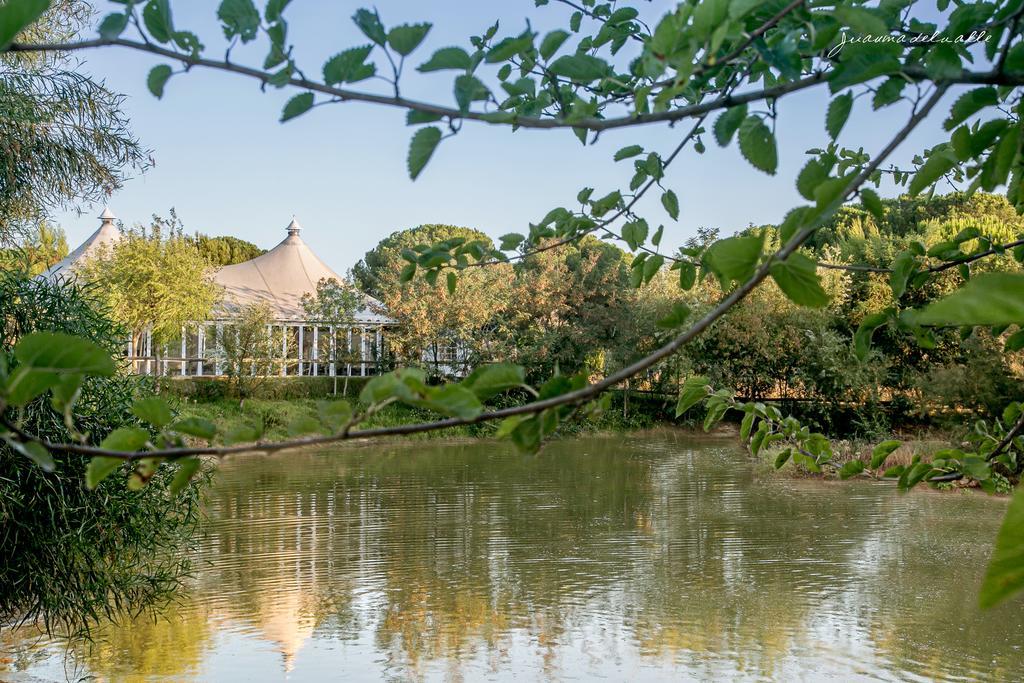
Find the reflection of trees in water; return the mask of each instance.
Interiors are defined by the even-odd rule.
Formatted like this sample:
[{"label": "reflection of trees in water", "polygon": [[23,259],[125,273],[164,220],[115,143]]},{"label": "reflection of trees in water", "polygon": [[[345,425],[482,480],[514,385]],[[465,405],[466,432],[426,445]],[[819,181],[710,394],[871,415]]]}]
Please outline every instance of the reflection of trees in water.
[{"label": "reflection of trees in water", "polygon": [[1010,641],[1021,629],[1021,616],[1010,610],[997,619],[979,616],[973,605],[980,564],[998,516],[964,500],[963,523],[979,522],[950,546],[950,497],[897,496],[890,488],[757,479],[730,447],[700,446],[669,434],[650,439],[587,439],[553,443],[537,456],[521,456],[496,444],[376,446],[340,454],[305,454],[226,462],[210,497],[212,522],[202,551],[210,566],[202,569],[188,607],[134,636],[112,630],[110,656],[88,658],[102,671],[102,660],[130,662],[133,670],[185,677],[209,645],[218,620],[276,643],[286,671],[310,637],[354,640],[371,633],[389,674],[419,677],[439,666],[457,680],[462,662],[472,661],[498,669],[529,647],[547,673],[558,673],[562,651],[576,646],[597,661],[635,652],[650,662],[674,661],[709,676],[785,676],[795,666],[813,666],[815,654],[857,656],[841,649],[854,644],[867,663],[878,659],[932,678],[994,661],[1011,678],[1024,668]]},{"label": "reflection of trees in water", "polygon": [[95,630],[92,643],[77,643],[74,647],[75,659],[94,672],[116,672],[116,676],[99,676],[98,681],[115,679],[121,683],[147,682],[154,677],[165,677],[170,680],[191,678],[199,668],[205,654],[211,645],[215,627],[210,622],[210,615],[201,604],[178,605],[171,603],[159,617],[145,616],[126,623],[102,625]]}]

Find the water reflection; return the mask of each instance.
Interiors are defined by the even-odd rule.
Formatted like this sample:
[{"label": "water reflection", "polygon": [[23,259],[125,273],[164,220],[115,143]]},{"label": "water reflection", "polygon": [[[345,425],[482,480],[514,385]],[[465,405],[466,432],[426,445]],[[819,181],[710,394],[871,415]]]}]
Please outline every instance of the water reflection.
[{"label": "water reflection", "polygon": [[[207,562],[189,595],[161,621],[105,628],[96,647],[76,647],[76,661],[100,681],[205,680],[537,680],[596,677],[773,679],[1024,679],[1021,602],[981,615],[973,607],[981,569],[1005,503],[983,497],[921,494],[899,496],[888,486],[778,480],[751,466],[730,442],[694,442],[691,437],[663,432],[639,438],[597,438],[554,443],[537,456],[521,456],[497,444],[405,444],[224,462],[210,503],[212,520],[201,558]],[[64,678],[57,654],[28,669],[37,675]]]}]

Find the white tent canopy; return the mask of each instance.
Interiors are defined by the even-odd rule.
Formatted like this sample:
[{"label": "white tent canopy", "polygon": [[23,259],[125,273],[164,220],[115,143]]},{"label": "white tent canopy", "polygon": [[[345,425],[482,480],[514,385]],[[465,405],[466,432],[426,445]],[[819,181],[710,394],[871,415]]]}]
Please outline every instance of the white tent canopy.
[{"label": "white tent canopy", "polygon": [[73,275],[77,265],[85,260],[94,256],[103,249],[111,247],[123,237],[121,233],[114,223],[116,216],[106,207],[100,216],[101,226],[79,246],[66,257],[43,273],[39,277],[45,279],[51,279],[61,276],[69,276]]},{"label": "white tent canopy", "polygon": [[[301,227],[294,217],[287,229],[287,237],[270,251],[249,261],[224,267],[215,274],[215,282],[223,288],[223,301],[221,309],[226,317],[246,306],[258,303],[269,304],[274,319],[280,321],[302,321],[306,317],[301,301],[304,294],[315,295],[318,282],[322,279],[333,279],[340,283],[345,281],[321,260],[306,244],[300,236]],[[394,322],[381,313],[381,303],[363,293],[364,305],[355,315],[354,323],[387,324]]]}]

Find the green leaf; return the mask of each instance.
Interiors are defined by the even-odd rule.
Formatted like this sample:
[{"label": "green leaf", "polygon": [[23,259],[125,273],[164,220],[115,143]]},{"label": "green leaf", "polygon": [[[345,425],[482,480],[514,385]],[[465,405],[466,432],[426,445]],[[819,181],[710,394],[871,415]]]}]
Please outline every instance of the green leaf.
[{"label": "green leaf", "polygon": [[835,65],[829,78],[829,88],[832,93],[839,92],[847,87],[867,81],[880,76],[893,74],[901,68],[900,54],[901,46],[891,44],[857,44],[844,47],[841,54],[839,63]]},{"label": "green leaf", "polygon": [[640,145],[632,145],[621,148],[614,154],[614,161],[618,162],[625,159],[637,156],[644,152],[644,147]]},{"label": "green leaf", "polygon": [[503,251],[508,251],[516,249],[525,239],[525,237],[518,233],[508,233],[500,237],[500,249]]},{"label": "green leaf", "polygon": [[675,302],[671,311],[666,317],[659,319],[656,323],[658,328],[670,330],[683,326],[690,315],[690,309],[684,304],[679,302]]},{"label": "green leaf", "polygon": [[231,445],[241,443],[249,443],[258,441],[261,436],[261,431],[252,425],[239,425],[227,431],[224,437],[224,444]]},{"label": "green leaf", "polygon": [[826,120],[826,131],[833,140],[837,139],[841,131],[848,119],[851,112],[853,101],[853,96],[851,92],[848,92],[835,98],[830,103],[827,111]]},{"label": "green leaf", "polygon": [[910,276],[915,272],[917,265],[915,256],[912,251],[906,250],[899,254],[892,264],[892,271],[890,274],[890,285],[893,295],[894,300],[899,301],[906,291],[907,286]]},{"label": "green leaf", "polygon": [[564,77],[578,83],[588,83],[602,78],[609,73],[611,69],[605,60],[585,54],[576,54],[574,55],[563,55],[550,64],[549,70],[556,75]]},{"label": "green leaf", "polygon": [[1014,494],[996,538],[994,551],[984,578],[979,596],[979,603],[982,608],[989,608],[999,603],[1024,588],[1024,488],[1021,488]]},{"label": "green leaf", "polygon": [[170,5],[168,0],[149,0],[145,6],[142,13],[144,25],[153,39],[160,43],[166,43],[170,41],[174,32]]},{"label": "green leaf", "polygon": [[635,251],[646,242],[649,230],[648,223],[643,219],[638,219],[624,224],[621,232],[623,240],[625,241],[632,251]]},{"label": "green leaf", "polygon": [[154,396],[140,399],[135,401],[132,407],[132,413],[140,419],[159,429],[161,429],[172,421],[173,417],[169,406],[163,399]]},{"label": "green leaf", "polygon": [[287,432],[289,436],[301,436],[319,432],[321,428],[320,421],[312,416],[305,415],[297,417],[290,422],[287,427]]},{"label": "green leaf", "polygon": [[899,101],[903,90],[908,84],[907,79],[897,76],[886,79],[877,89],[872,99],[872,108],[876,110]]},{"label": "green leaf", "polygon": [[700,376],[694,376],[687,379],[684,383],[680,393],[676,408],[675,414],[677,418],[708,396],[708,381],[706,377]]},{"label": "green leaf", "polygon": [[872,214],[876,220],[881,221],[884,219],[884,207],[878,194],[869,188],[862,187],[859,192],[864,208]]},{"label": "green leaf", "polygon": [[568,38],[570,34],[563,30],[558,29],[552,31],[545,36],[541,43],[539,50],[542,59],[547,60],[557,51]]},{"label": "green leaf", "polygon": [[666,190],[661,197],[662,204],[666,211],[674,220],[678,220],[679,216],[679,202],[677,197],[673,190]]},{"label": "green leaf", "polygon": [[33,400],[44,393],[60,381],[60,375],[53,372],[37,370],[24,366],[18,368],[8,379],[3,389],[6,396],[6,401],[10,406],[19,407],[26,405]]},{"label": "green leaf", "polygon": [[376,65],[364,63],[373,48],[372,44],[348,49],[334,56],[325,63],[323,69],[323,74],[325,82],[331,85],[341,83],[352,83],[361,81],[371,77],[376,73]]},{"label": "green leaf", "polygon": [[84,376],[79,374],[69,374],[59,376],[57,380],[51,387],[51,402],[55,410],[62,412],[69,411],[80,398],[82,384],[84,380]]},{"label": "green leaf", "polygon": [[925,188],[933,184],[951,170],[958,164],[958,160],[953,150],[947,147],[935,148],[923,165],[918,170],[909,184],[908,191],[910,195],[915,195]]},{"label": "green leaf", "polygon": [[527,35],[516,37],[508,37],[500,41],[491,48],[487,53],[484,60],[487,64],[492,64],[506,61],[519,54],[531,49],[533,46],[532,36]]},{"label": "green leaf", "polygon": [[134,452],[143,448],[149,439],[149,433],[144,429],[136,427],[122,427],[114,430],[100,443],[100,447],[109,451]]},{"label": "green leaf", "polygon": [[145,79],[145,84],[157,99],[163,98],[164,94],[164,87],[172,73],[171,68],[166,65],[158,65],[150,70],[150,74]]},{"label": "green leaf", "polygon": [[86,489],[93,490],[108,476],[115,470],[119,468],[125,461],[118,458],[99,456],[95,456],[90,461],[86,469]]},{"label": "green leaf", "polygon": [[772,278],[789,299],[798,305],[816,308],[824,307],[829,303],[830,299],[822,287],[817,272],[816,262],[801,253],[793,253],[785,261],[772,263],[770,271]]},{"label": "green leaf", "polygon": [[854,335],[854,342],[855,352],[860,361],[866,360],[869,352],[872,338],[875,330],[888,322],[889,317],[888,311],[867,315],[862,321]]},{"label": "green leaf", "polygon": [[53,0],[10,0],[0,6],[0,50],[6,48],[20,32],[32,24],[48,9]]},{"label": "green leaf", "polygon": [[388,45],[400,55],[407,56],[417,48],[426,36],[432,26],[430,23],[420,23],[398,26],[390,30],[387,35],[387,39]]},{"label": "green leaf", "polygon": [[417,264],[413,263],[409,263],[402,268],[399,280],[401,284],[409,283],[415,276],[417,269]]},{"label": "green leaf", "polygon": [[208,440],[213,439],[217,432],[217,426],[208,420],[196,417],[185,417],[174,423],[171,427],[174,431],[196,437]]},{"label": "green leaf", "polygon": [[863,472],[865,468],[864,463],[859,460],[852,460],[843,464],[839,471],[839,475],[840,479],[846,480]]},{"label": "green leaf", "polygon": [[418,130],[412,139],[408,155],[407,165],[411,179],[415,180],[420,174],[430,159],[442,137],[442,131],[438,127],[430,126]]},{"label": "green leaf", "polygon": [[235,36],[239,36],[243,43],[248,43],[257,36],[261,21],[261,15],[251,0],[223,0],[218,8],[217,16],[222,23],[225,37],[229,39]]},{"label": "green leaf", "polygon": [[454,95],[461,111],[464,113],[468,111],[472,102],[488,99],[490,92],[486,86],[475,76],[468,74],[464,74],[457,77],[454,84]]},{"label": "green leaf", "polygon": [[195,457],[189,457],[177,461],[177,470],[173,479],[169,487],[169,491],[172,496],[176,496],[185,489],[195,474],[201,468],[201,462],[199,458]]},{"label": "green leaf", "polygon": [[104,39],[111,40],[120,36],[128,25],[128,14],[121,12],[115,12],[107,15],[100,24],[98,29],[100,36]]},{"label": "green leaf", "polygon": [[916,317],[918,324],[932,326],[960,326],[1024,324],[1024,273],[995,272],[982,274],[974,277],[957,290],[924,308]]},{"label": "green leaf", "polygon": [[798,174],[796,182],[796,186],[800,194],[807,199],[811,200],[815,199],[815,191],[819,185],[828,179],[828,170],[818,159],[811,159]]},{"label": "green leaf", "polygon": [[519,421],[514,425],[510,432],[510,436],[512,441],[519,451],[528,454],[532,454],[538,451],[542,442],[541,423],[537,416],[533,416]]},{"label": "green leaf", "polygon": [[314,95],[310,92],[306,92],[294,96],[288,100],[283,109],[280,121],[282,123],[292,119],[308,111],[314,105]]},{"label": "green leaf", "polygon": [[[268,0],[265,9],[265,17],[268,22],[278,22],[282,17],[283,12],[291,0]],[[364,12],[367,10],[360,10]]]},{"label": "green leaf", "polygon": [[897,486],[902,491],[909,491],[928,476],[933,470],[931,463],[919,462],[904,470],[900,476]]},{"label": "green leaf", "polygon": [[353,410],[351,404],[345,400],[335,400],[331,401],[320,401],[317,405],[319,418],[322,424],[334,431],[339,430],[351,421],[353,414]]},{"label": "green leaf", "polygon": [[763,235],[759,236],[736,236],[717,241],[710,246],[706,252],[704,258],[709,267],[719,278],[726,288],[731,281],[745,281],[753,275],[761,256],[763,245]]},{"label": "green leaf", "polygon": [[510,363],[496,363],[477,366],[466,378],[462,380],[461,385],[471,391],[482,401],[488,400],[494,396],[513,388],[524,386],[526,381],[524,368]]},{"label": "green leaf", "polygon": [[962,74],[962,67],[960,55],[952,45],[939,43],[928,52],[925,62],[925,69],[930,78],[934,80],[956,79]]},{"label": "green leaf", "polygon": [[774,463],[774,469],[781,469],[790,458],[793,452],[791,448],[786,448],[779,453],[776,457]]},{"label": "green leaf", "polygon": [[5,435],[0,435],[0,438],[11,448],[30,460],[46,472],[53,472],[56,468],[56,464],[52,456],[46,448],[41,444],[35,441],[22,442]]},{"label": "green leaf", "polygon": [[1012,334],[1005,340],[1004,351],[1009,352],[1019,351],[1019,350],[1024,349],[1024,329],[1021,329]]},{"label": "green leaf", "polygon": [[426,402],[424,406],[442,414],[463,419],[474,419],[484,410],[482,405],[474,392],[458,384],[449,384],[439,387],[433,387],[429,390]]},{"label": "green leaf", "polygon": [[875,446],[872,452],[870,463],[870,469],[877,470],[883,466],[885,461],[890,454],[900,447],[901,443],[899,440],[886,440]]},{"label": "green leaf", "polygon": [[429,60],[423,64],[419,66],[417,70],[424,73],[442,70],[468,70],[472,68],[472,61],[470,55],[463,49],[459,47],[447,47],[437,50]]},{"label": "green leaf", "polygon": [[446,276],[446,280],[447,290],[450,296],[455,293],[457,286],[457,274],[453,271],[449,270]]},{"label": "green leaf", "polygon": [[945,130],[951,131],[964,121],[985,107],[994,106],[998,103],[998,97],[995,87],[988,86],[974,89],[967,92],[960,96],[953,105],[949,117],[944,123]]},{"label": "green leaf", "polygon": [[713,133],[718,144],[723,147],[727,146],[745,118],[747,114],[747,104],[742,104],[730,108],[720,115],[716,120],[713,126]]},{"label": "green leaf", "polygon": [[353,22],[357,25],[364,35],[377,45],[384,46],[388,38],[377,11],[370,11],[366,9],[358,9],[352,18]]},{"label": "green leaf", "polygon": [[778,161],[775,137],[771,130],[759,116],[751,115],[744,119],[739,128],[739,145],[741,153],[754,167],[771,175],[775,174]]},{"label": "green leaf", "polygon": [[100,346],[86,339],[63,333],[51,332],[36,332],[23,336],[14,348],[14,356],[20,364],[38,371],[62,373],[73,373],[97,376],[112,376],[115,370],[114,364],[108,352]]},{"label": "green leaf", "polygon": [[848,6],[837,6],[832,12],[833,16],[842,24],[849,27],[858,34],[877,36],[888,34],[886,22],[872,9]]}]

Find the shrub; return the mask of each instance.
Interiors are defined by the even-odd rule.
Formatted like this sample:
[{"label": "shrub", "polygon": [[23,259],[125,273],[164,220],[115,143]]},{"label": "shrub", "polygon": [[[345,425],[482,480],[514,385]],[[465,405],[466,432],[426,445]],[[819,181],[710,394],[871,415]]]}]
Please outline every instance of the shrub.
[{"label": "shrub", "polygon": [[[159,474],[146,488],[133,492],[114,476],[92,492],[84,488],[85,461],[81,456],[55,454],[56,470],[48,474],[5,446],[0,446],[0,624],[37,622],[49,632],[76,633],[87,631],[99,618],[139,612],[159,605],[171,597],[190,567],[186,551],[192,546],[198,515],[198,487],[190,487],[173,501],[166,491],[165,475]],[[107,347],[114,354],[119,354],[128,334],[96,309],[89,290],[67,281],[53,283],[28,279],[9,272],[0,275],[0,351],[7,356],[18,337],[36,330],[60,331],[87,337]],[[77,407],[78,426],[96,442],[117,427],[135,421],[129,410],[135,395],[148,388],[142,380],[122,372],[110,379],[89,379]],[[23,414],[27,430],[52,440],[69,440],[62,418],[43,397],[28,405]]]}]

